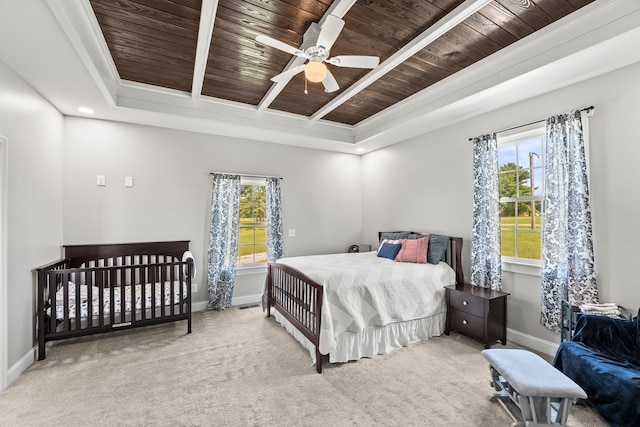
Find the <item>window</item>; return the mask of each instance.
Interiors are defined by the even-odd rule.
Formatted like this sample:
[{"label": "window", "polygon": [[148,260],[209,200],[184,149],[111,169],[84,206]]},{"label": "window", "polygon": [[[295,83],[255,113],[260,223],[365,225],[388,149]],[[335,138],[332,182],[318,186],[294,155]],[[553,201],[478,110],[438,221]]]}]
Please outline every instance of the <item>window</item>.
[{"label": "window", "polygon": [[239,209],[239,233],[237,265],[242,266],[267,263],[266,213],[266,184],[264,179],[258,178],[241,177],[241,185]]},{"label": "window", "polygon": [[509,135],[498,136],[498,156],[499,178],[501,233],[501,253],[503,257],[531,260],[537,260],[541,259],[544,183],[544,166],[546,151],[546,140],[544,123],[533,126]]}]

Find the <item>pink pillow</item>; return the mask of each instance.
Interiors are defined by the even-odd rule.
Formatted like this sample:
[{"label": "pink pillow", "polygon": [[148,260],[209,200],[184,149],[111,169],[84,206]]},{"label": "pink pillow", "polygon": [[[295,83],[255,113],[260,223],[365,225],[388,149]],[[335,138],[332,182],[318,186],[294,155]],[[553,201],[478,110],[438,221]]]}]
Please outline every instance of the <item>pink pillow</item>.
[{"label": "pink pillow", "polygon": [[395,258],[395,261],[399,262],[422,263],[427,263],[427,251],[429,238],[427,237],[416,239],[401,239],[400,242],[402,246],[399,252]]}]

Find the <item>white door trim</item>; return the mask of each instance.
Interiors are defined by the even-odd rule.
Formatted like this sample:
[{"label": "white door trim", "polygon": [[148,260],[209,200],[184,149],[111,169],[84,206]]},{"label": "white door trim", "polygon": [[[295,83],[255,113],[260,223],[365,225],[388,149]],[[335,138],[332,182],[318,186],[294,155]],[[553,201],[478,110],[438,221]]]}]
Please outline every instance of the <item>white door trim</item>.
[{"label": "white door trim", "polygon": [[8,306],[7,302],[8,294],[7,253],[8,229],[7,225],[8,205],[8,139],[0,134],[0,391],[5,390],[8,386],[7,382],[8,364],[8,330],[7,326],[8,322]]}]

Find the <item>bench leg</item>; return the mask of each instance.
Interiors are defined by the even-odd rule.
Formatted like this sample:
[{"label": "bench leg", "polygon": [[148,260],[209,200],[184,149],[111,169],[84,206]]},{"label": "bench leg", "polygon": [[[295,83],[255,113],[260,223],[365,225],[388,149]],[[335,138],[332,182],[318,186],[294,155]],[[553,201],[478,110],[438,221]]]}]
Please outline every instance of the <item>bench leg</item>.
[{"label": "bench leg", "polygon": [[[533,427],[566,426],[570,410],[574,399],[566,398],[534,397],[521,395],[515,390],[508,383],[493,366],[490,366],[491,378],[491,385],[498,393],[491,396],[490,400],[498,402],[513,420],[512,427]],[[510,402],[521,411],[518,417],[506,405]]]}]

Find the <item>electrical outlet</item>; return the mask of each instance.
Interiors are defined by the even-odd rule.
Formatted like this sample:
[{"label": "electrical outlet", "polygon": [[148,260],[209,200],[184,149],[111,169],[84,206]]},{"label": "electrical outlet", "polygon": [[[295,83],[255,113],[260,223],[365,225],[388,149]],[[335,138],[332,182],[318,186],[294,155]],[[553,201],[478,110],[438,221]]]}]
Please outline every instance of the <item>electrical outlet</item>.
[{"label": "electrical outlet", "polygon": [[197,293],[198,289],[198,283],[196,282],[192,282],[191,287],[192,294],[193,293]]}]

